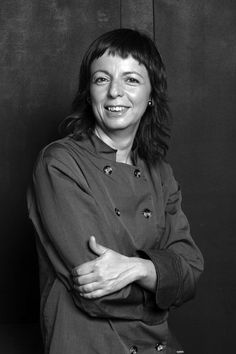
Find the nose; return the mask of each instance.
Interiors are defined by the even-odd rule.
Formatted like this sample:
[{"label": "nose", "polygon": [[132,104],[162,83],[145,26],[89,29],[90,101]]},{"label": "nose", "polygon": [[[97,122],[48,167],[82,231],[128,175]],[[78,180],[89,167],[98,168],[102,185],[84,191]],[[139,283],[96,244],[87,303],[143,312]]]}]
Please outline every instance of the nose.
[{"label": "nose", "polygon": [[122,82],[119,80],[112,80],[110,84],[108,93],[110,97],[115,98],[119,96],[123,96],[124,93],[123,90]]}]

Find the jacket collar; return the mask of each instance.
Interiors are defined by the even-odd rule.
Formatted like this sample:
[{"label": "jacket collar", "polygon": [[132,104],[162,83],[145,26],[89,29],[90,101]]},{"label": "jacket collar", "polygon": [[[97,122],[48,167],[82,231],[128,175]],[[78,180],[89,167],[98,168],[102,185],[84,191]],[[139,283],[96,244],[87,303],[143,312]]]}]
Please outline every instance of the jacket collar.
[{"label": "jacket collar", "polygon": [[[80,145],[84,148],[92,153],[96,154],[96,155],[101,157],[115,162],[116,160],[116,154],[117,150],[113,148],[108,145],[95,134],[92,134],[92,135],[87,138],[86,138],[81,141],[76,141],[76,143]],[[134,143],[134,145],[132,149],[132,158],[134,162],[134,165],[136,165],[138,157],[138,153],[137,144]],[[70,136],[72,140],[74,139]]]},{"label": "jacket collar", "polygon": [[117,150],[113,148],[108,145],[95,134],[94,134],[87,140],[89,140],[93,148],[95,153],[96,153],[102,157],[116,161],[116,154]]}]

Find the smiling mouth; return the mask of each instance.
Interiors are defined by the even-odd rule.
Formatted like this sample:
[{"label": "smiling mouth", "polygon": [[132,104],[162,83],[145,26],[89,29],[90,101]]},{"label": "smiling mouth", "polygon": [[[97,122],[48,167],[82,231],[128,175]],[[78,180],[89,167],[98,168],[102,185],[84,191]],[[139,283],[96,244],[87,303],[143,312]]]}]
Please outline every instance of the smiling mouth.
[{"label": "smiling mouth", "polygon": [[128,110],[129,107],[123,106],[105,106],[105,109],[109,111],[109,112],[113,112],[122,113]]}]

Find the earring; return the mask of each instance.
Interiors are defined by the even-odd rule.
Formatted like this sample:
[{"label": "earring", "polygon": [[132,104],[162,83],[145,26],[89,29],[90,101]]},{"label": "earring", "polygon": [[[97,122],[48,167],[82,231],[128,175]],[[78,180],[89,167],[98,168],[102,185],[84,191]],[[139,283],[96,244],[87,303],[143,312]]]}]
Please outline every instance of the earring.
[{"label": "earring", "polygon": [[91,102],[91,99],[89,95],[87,98],[88,105],[89,104],[90,106]]},{"label": "earring", "polygon": [[152,100],[149,100],[148,102],[148,106],[151,107],[153,105]]}]

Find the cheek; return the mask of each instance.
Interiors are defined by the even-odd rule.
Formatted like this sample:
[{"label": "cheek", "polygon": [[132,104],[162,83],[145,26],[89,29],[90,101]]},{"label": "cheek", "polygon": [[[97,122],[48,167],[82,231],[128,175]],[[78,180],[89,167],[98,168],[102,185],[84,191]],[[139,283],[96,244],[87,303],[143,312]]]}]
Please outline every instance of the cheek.
[{"label": "cheek", "polygon": [[102,107],[98,102],[92,101],[92,103],[91,104],[93,113],[96,119],[100,119],[103,115],[103,111]]},{"label": "cheek", "polygon": [[102,102],[101,101],[99,97],[95,96],[91,96],[91,105],[94,112],[94,113],[96,112],[100,112],[103,108]]},{"label": "cheek", "polygon": [[90,88],[90,97],[95,100],[94,101],[98,102],[102,100],[106,97],[107,92],[107,88],[106,85],[101,86],[91,85]]},{"label": "cheek", "polygon": [[101,99],[101,95],[100,91],[96,89],[92,86],[90,89],[90,95],[91,103],[94,107],[94,105],[98,105]]},{"label": "cheek", "polygon": [[146,101],[144,102],[148,101],[149,98],[151,94],[151,87],[147,84],[148,85],[143,85],[143,86],[139,88],[139,90],[134,93],[136,96],[136,101],[142,102]]},{"label": "cheek", "polygon": [[90,103],[93,113],[95,117],[95,119],[99,119],[98,120],[102,119],[102,118],[104,114],[104,110],[103,105],[99,97],[96,94],[95,96],[91,94],[90,98],[91,102]]},{"label": "cheek", "polygon": [[144,109],[145,110],[148,104],[148,101],[150,97],[150,93],[146,91],[143,91],[141,92],[137,95],[136,96],[134,99],[135,104],[137,108],[142,109]]}]

